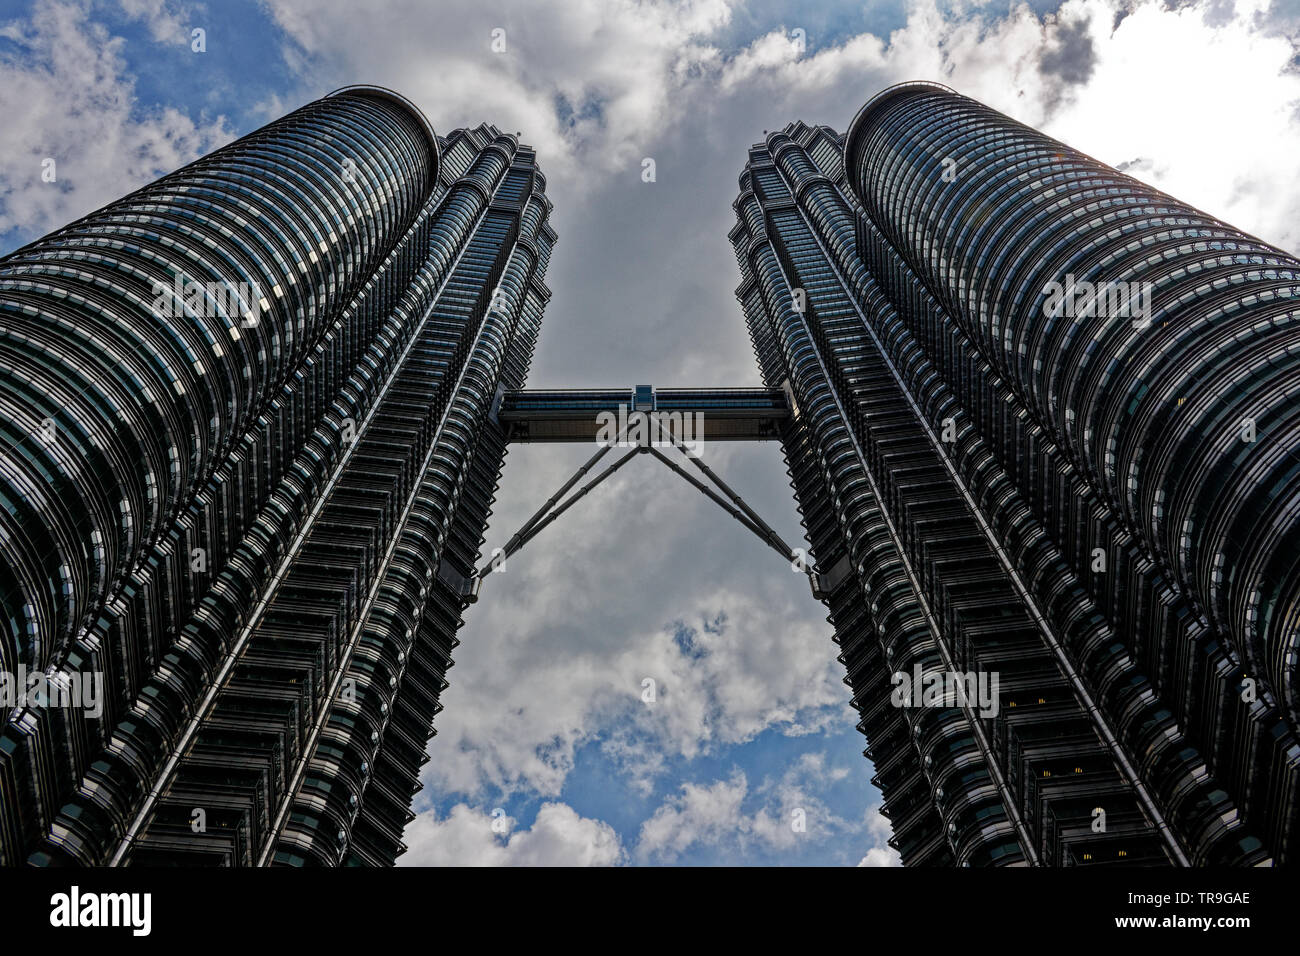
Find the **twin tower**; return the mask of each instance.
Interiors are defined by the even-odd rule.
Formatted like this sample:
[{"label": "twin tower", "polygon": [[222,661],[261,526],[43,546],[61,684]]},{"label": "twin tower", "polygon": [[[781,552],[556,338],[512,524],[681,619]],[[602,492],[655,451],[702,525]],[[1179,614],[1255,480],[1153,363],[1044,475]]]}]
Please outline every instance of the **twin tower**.
[{"label": "twin tower", "polygon": [[[598,415],[682,411],[713,440],[779,440],[807,535],[813,596],[825,603],[897,850],[908,865],[1270,864],[1296,857],[1300,801],[1300,261],[944,86],[908,82],[875,95],[843,134],[797,122],[749,149],[730,235],[763,389],[525,391],[548,292],[543,280],[556,238],[535,152],[489,125],[437,135],[414,106],[389,90],[359,86],[332,93],[0,260],[0,864],[387,865],[397,859],[463,613],[476,597],[487,517],[510,441],[592,441]],[[785,544],[701,462],[723,493],[690,479],[782,552]]]}]

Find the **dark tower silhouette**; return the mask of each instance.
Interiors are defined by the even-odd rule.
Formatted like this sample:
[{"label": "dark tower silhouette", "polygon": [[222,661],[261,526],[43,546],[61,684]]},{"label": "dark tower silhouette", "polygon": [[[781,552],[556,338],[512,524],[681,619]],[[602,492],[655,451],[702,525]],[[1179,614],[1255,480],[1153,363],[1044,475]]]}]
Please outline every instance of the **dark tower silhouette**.
[{"label": "dark tower silhouette", "polygon": [[[1300,408],[1294,398],[1299,368],[1300,262],[987,107],[935,84],[909,83],[885,90],[863,107],[846,135],[796,122],[750,151],[731,234],[744,280],[738,290],[766,384],[786,387],[798,412],[782,442],[844,661],[898,848],[906,864],[1260,863],[1287,859],[1296,830],[1300,759],[1295,733],[1300,602]],[[998,679],[995,706],[956,691],[927,701],[893,693],[915,675]]]},{"label": "dark tower silhouette", "polygon": [[103,676],[100,708],[52,691],[11,710],[0,737],[0,862],[389,864],[398,854],[460,617],[460,576],[472,572],[506,446],[499,427],[486,427],[498,390],[523,385],[548,293],[542,281],[555,237],[534,153],[489,125],[437,137],[417,109],[389,90],[354,86],[321,99],[0,260],[0,542],[0,667],[50,675],[52,689]]}]

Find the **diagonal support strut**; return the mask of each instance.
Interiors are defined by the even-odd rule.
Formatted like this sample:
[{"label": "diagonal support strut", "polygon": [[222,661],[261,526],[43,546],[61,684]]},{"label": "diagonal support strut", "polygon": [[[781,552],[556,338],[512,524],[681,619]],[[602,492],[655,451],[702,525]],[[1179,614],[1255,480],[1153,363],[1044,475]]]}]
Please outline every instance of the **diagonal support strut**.
[{"label": "diagonal support strut", "polygon": [[705,463],[669,431],[659,429],[662,434],[698,468],[723,494],[718,493],[661,452],[650,442],[635,447],[584,485],[573,495],[555,507],[573,487],[617,442],[606,443],[565,482],[509,540],[501,552],[477,570],[463,599],[466,604],[476,601],[482,580],[583,497],[639,453],[648,453],[715,503],[753,533],[765,544],[807,575],[814,598],[821,600],[828,596],[820,585],[819,577],[802,555],[793,550],[750,506]]}]

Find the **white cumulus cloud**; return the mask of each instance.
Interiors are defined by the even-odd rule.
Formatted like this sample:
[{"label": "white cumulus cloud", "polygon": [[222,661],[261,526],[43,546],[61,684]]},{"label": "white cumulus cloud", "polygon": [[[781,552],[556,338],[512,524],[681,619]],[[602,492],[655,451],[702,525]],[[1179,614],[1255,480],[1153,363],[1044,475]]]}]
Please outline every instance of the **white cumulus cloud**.
[{"label": "white cumulus cloud", "polygon": [[[93,6],[88,2],[36,1],[27,20],[0,21],[0,39],[9,43],[0,47],[0,113],[5,119],[4,135],[0,137],[0,234],[15,230],[31,239],[60,226],[208,152],[233,138],[222,117],[198,122],[176,107],[143,107],[136,102],[133,78],[124,59],[124,40],[88,18]],[[151,15],[146,4],[134,4],[143,16]],[[52,168],[53,182],[42,174]]]},{"label": "white cumulus cloud", "polygon": [[403,866],[610,866],[624,862],[625,855],[617,833],[606,823],[581,816],[565,804],[550,802],[541,805],[531,829],[513,830],[514,819],[458,803],[443,819],[431,810],[421,814],[409,825],[404,838],[409,851],[398,860]]}]

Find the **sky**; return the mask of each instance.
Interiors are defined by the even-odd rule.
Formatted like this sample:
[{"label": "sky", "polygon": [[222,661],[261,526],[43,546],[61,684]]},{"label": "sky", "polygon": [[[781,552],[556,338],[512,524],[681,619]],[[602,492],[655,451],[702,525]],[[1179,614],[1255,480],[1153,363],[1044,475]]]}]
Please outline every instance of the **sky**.
[{"label": "sky", "polygon": [[[787,2],[772,0],[396,0],[378,5],[351,0],[0,0],[0,251],[9,251],[333,89],[360,82],[390,86],[418,104],[438,132],[489,121],[537,148],[559,237],[546,282],[553,289],[528,386],[749,386],[761,384],[734,291],[740,277],[726,236],[747,147],[796,118],[844,129],[863,102],[887,84],[918,79],[941,81],[1274,244],[1300,249],[1300,0],[1162,0]],[[725,513],[643,455],[573,508],[492,576],[466,617],[400,865],[898,865],[823,607],[811,598],[806,581]],[[488,531],[487,548],[501,545],[592,451],[588,447],[512,445]],[[704,458],[790,543],[803,537],[778,444],[710,444]],[[643,159],[655,159],[655,182],[641,180]],[[56,182],[41,181],[47,158],[56,160]]]}]

